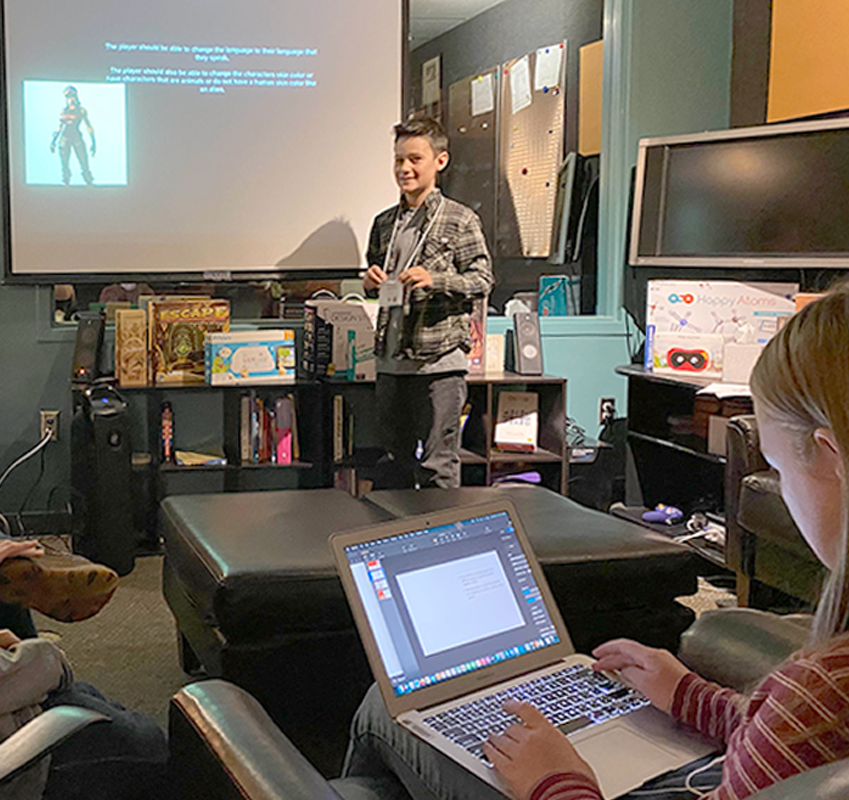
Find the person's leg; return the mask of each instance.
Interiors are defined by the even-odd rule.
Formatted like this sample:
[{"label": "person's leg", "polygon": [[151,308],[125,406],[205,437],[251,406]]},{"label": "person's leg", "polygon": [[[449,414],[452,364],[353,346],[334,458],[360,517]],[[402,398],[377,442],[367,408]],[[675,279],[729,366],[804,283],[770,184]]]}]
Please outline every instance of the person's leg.
[{"label": "person's leg", "polygon": [[459,488],[461,483],[460,441],[461,437],[460,422],[461,413],[467,397],[467,388],[465,376],[459,372],[433,376],[429,381],[429,398],[431,422],[425,443],[421,467],[423,475],[421,486],[435,485],[440,488]]},{"label": "person's leg", "polygon": [[[722,759],[714,756],[708,756],[646,782],[639,788],[622,796],[620,800],[691,800],[711,791],[718,786],[722,778]],[[685,789],[692,789],[689,795]]]},{"label": "person's leg", "polygon": [[[368,778],[378,782],[391,776],[398,780],[413,800],[504,800],[504,795],[408,732],[389,717],[376,683],[369,690],[355,715],[352,725],[348,750],[343,767],[342,778]],[[696,791],[689,795],[683,790],[688,784],[701,792],[710,791],[720,783],[722,775],[722,761],[710,755],[645,783],[638,789],[623,796],[621,800],[643,800],[649,796],[654,800],[686,800],[697,796]]]},{"label": "person's leg", "polygon": [[369,689],[353,720],[348,751],[343,766],[342,777],[362,777],[377,778],[393,774],[402,784],[413,800],[504,800],[503,794],[408,732],[389,717],[376,683]]},{"label": "person's leg", "polygon": [[50,693],[41,707],[45,709],[60,705],[69,705],[86,708],[105,714],[112,721],[92,725],[75,734],[54,750],[43,800],[75,800],[80,797],[89,800],[133,800],[137,798],[152,798],[164,793],[168,749],[165,735],[153,719],[141,713],[128,710],[119,704],[106,698],[91,685],[76,681],[68,688]]},{"label": "person's leg", "polygon": [[423,420],[429,413],[429,401],[421,389],[422,383],[418,376],[402,376],[378,374],[376,385],[376,400],[380,432],[380,441],[386,452],[376,476],[375,488],[382,489],[413,488],[417,462],[415,456],[417,443],[427,419]]}]

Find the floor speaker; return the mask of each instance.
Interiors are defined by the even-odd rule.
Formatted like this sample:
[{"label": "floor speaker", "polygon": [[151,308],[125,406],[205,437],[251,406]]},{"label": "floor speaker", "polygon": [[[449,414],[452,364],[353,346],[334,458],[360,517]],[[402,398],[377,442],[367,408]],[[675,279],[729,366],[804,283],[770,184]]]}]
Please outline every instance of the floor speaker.
[{"label": "floor speaker", "polygon": [[76,408],[72,425],[72,504],[75,521],[74,551],[92,560],[109,566],[120,575],[127,575],[133,568],[138,536],[136,530],[131,499],[133,490],[132,456],[127,405],[118,392],[107,386],[96,386],[80,392],[75,399]]},{"label": "floor speaker", "polygon": [[88,384],[94,381],[99,375],[98,365],[103,341],[104,319],[102,314],[98,312],[80,312],[74,351],[71,379],[74,384]]},{"label": "floor speaker", "polygon": [[531,375],[543,375],[541,339],[540,335],[539,318],[536,313],[514,313],[513,322],[515,357],[515,371],[520,374]]}]

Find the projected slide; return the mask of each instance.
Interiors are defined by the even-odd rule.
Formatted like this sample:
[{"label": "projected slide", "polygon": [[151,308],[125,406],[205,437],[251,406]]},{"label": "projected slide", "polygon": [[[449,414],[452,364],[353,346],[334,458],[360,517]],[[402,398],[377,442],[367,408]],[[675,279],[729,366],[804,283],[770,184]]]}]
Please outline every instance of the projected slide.
[{"label": "projected slide", "polygon": [[[398,575],[396,577],[423,653],[428,656],[471,642],[480,640],[523,626],[524,621],[496,551],[485,553]],[[433,590],[436,585],[440,588],[437,594]]]},{"label": "projected slide", "polygon": [[[398,200],[392,173],[392,125],[400,119],[401,3],[397,0],[251,0],[151,0],[145,3],[117,3],[112,0],[6,2],[3,9],[12,269],[17,274],[233,272],[278,269],[360,269],[372,217]],[[69,27],[69,19],[86,21]]]}]

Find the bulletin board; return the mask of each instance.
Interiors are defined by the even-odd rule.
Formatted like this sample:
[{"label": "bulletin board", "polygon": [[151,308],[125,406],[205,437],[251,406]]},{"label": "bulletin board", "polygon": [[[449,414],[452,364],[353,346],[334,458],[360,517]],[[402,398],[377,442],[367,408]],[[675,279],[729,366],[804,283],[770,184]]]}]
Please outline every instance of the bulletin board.
[{"label": "bulletin board", "polygon": [[581,47],[579,51],[579,140],[578,153],[583,156],[599,155],[601,151],[603,60],[603,41],[597,41]]},{"label": "bulletin board", "polygon": [[773,0],[767,122],[774,122],[838,111],[849,108],[849,52],[846,47],[849,34],[849,4],[842,0]]},{"label": "bulletin board", "polygon": [[500,77],[499,162],[496,234],[496,252],[501,257],[544,258],[549,256],[559,168],[563,158],[565,110],[565,72],[567,44],[563,42],[539,49],[503,64]]},{"label": "bulletin board", "polygon": [[448,132],[450,141],[451,161],[444,182],[449,196],[471,207],[480,217],[487,242],[495,243],[496,207],[497,119],[499,67],[496,66],[451,84],[448,89]]}]

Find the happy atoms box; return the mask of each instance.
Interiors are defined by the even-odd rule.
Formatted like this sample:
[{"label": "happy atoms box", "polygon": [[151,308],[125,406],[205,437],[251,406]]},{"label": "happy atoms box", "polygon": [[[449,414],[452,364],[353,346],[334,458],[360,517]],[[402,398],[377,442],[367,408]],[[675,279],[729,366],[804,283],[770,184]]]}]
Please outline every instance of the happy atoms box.
[{"label": "happy atoms box", "polygon": [[205,341],[205,372],[206,382],[211,385],[250,385],[295,382],[295,334],[293,330],[262,330],[231,333],[208,334]]},{"label": "happy atoms box", "polygon": [[716,378],[722,374],[721,345],[730,343],[749,344],[764,344],[778,331],[785,320],[795,312],[795,297],[799,285],[790,283],[747,283],[735,281],[704,281],[652,280],[648,282],[646,317],[645,368],[651,370],[682,372]]}]

